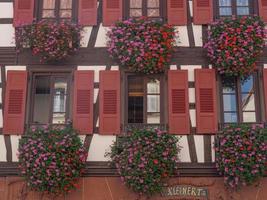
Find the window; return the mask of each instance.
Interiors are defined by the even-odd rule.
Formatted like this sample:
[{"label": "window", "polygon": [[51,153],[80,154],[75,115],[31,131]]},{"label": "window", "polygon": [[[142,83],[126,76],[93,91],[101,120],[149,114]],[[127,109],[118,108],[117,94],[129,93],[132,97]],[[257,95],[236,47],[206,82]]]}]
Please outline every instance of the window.
[{"label": "window", "polygon": [[39,18],[42,19],[54,19],[59,21],[62,20],[70,20],[74,19],[75,15],[75,2],[78,2],[74,0],[41,0],[40,3],[40,9]]},{"label": "window", "polygon": [[250,122],[255,122],[259,121],[257,114],[257,103],[258,105],[257,96],[257,91],[256,89],[257,87],[255,79],[258,77],[255,75],[251,75],[247,80],[241,81],[238,79],[224,79],[222,85],[223,116],[224,122],[227,123]]},{"label": "window", "polygon": [[157,77],[141,76],[129,75],[128,77],[127,102],[128,118],[127,124],[160,124],[163,120],[161,114],[162,106],[162,101],[163,101],[161,93],[162,89],[163,81],[161,77]]},{"label": "window", "polygon": [[31,114],[31,124],[64,124],[68,116],[68,109],[67,105],[69,105],[69,82],[70,78],[68,74],[46,74],[38,73],[33,75],[32,103]]},{"label": "window", "polygon": [[227,17],[235,15],[236,16],[241,16],[254,14],[253,11],[253,5],[254,1],[252,0],[217,0],[218,9],[217,13],[218,12],[219,17]]},{"label": "window", "polygon": [[128,17],[137,17],[146,16],[152,18],[159,18],[163,16],[162,7],[163,9],[163,1],[161,0],[127,0],[128,6]]}]

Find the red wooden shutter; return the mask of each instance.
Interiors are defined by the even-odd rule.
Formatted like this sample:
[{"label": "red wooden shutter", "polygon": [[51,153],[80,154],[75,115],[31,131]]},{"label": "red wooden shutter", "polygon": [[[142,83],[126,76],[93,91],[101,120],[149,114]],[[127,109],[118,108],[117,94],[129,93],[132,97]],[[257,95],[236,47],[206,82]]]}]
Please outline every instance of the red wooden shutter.
[{"label": "red wooden shutter", "polygon": [[190,132],[189,115],[189,108],[188,87],[188,71],[186,70],[170,70],[168,73],[168,88],[169,110],[169,133],[178,134],[189,134]]},{"label": "red wooden shutter", "polygon": [[267,69],[264,69],[263,72],[263,77],[264,91],[265,105],[265,120],[267,120]]},{"label": "red wooden shutter", "polygon": [[174,25],[186,25],[187,23],[187,5],[186,7],[187,0],[168,0],[168,23]]},{"label": "red wooden shutter", "polygon": [[97,23],[97,0],[80,0],[79,3],[79,23],[82,25],[96,25]]},{"label": "red wooden shutter", "polygon": [[25,71],[8,71],[7,74],[7,81],[6,90],[5,101],[4,116],[3,133],[6,134],[23,134],[24,130],[25,112],[26,99],[27,83],[27,72]]},{"label": "red wooden shutter", "polygon": [[94,72],[92,71],[75,71],[74,78],[74,96],[73,117],[73,124],[74,128],[80,131],[80,133],[84,134],[93,133],[93,106],[94,84]]},{"label": "red wooden shutter", "polygon": [[213,5],[212,0],[194,0],[193,3],[193,20],[194,24],[207,24],[213,21]]},{"label": "red wooden shutter", "polygon": [[216,83],[215,70],[213,69],[195,69],[195,80],[196,102],[196,122],[197,128],[196,126],[197,133],[214,133],[216,132],[218,128],[217,115],[217,110],[216,89]]},{"label": "red wooden shutter", "polygon": [[33,19],[34,7],[34,0],[15,0],[14,13],[14,18],[13,22],[14,26],[18,26],[22,24],[28,24],[32,23]]},{"label": "red wooden shutter", "polygon": [[267,23],[267,0],[259,0],[259,13],[263,20]]},{"label": "red wooden shutter", "polygon": [[101,71],[100,74],[100,94],[99,96],[100,100],[100,104],[99,123],[100,127],[99,130],[100,134],[119,134],[120,132],[120,72],[118,71]]},{"label": "red wooden shutter", "polygon": [[103,24],[104,26],[108,26],[113,25],[116,21],[121,20],[122,20],[122,0],[103,0]]}]

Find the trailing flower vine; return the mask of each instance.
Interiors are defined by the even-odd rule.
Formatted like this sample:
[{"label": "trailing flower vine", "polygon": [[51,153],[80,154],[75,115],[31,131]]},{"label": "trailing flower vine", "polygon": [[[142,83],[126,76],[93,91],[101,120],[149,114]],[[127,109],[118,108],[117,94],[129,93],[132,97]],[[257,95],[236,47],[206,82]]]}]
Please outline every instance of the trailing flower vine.
[{"label": "trailing flower vine", "polygon": [[31,50],[33,55],[40,55],[40,62],[58,61],[64,59],[70,55],[75,52],[80,48],[81,32],[81,26],[65,21],[59,23],[50,21],[43,20],[39,22],[34,22],[33,24],[27,25],[23,25],[16,28],[16,43],[19,51],[24,47],[29,47]]},{"label": "trailing flower vine", "polygon": [[258,17],[249,17],[246,16],[238,18],[228,18],[217,21],[212,24],[208,34],[208,41],[204,46],[207,50],[209,58],[214,66],[218,70],[220,74],[223,74],[227,76],[240,76],[241,78],[245,78],[255,70],[256,66],[256,62],[257,58],[262,52],[265,44],[266,32],[264,28],[264,22]]},{"label": "trailing flower vine", "polygon": [[179,139],[177,137],[168,134],[159,130],[135,130],[130,135],[125,138],[121,144],[115,143],[111,146],[111,152],[107,153],[107,154],[115,165],[122,181],[130,188],[134,191],[140,194],[144,194],[150,196],[161,191],[164,183],[164,180],[174,174],[177,169],[178,155],[180,148],[178,144]]},{"label": "trailing flower vine", "polygon": [[168,24],[164,24],[158,20],[150,20],[144,17],[140,18],[132,18],[128,20],[116,23],[107,34],[109,39],[107,43],[108,49],[109,54],[110,53],[111,57],[116,59],[122,67],[128,68],[132,71],[137,72],[141,72],[147,74],[159,73],[164,71],[164,68],[168,66],[173,48],[175,40],[175,34],[174,27]]},{"label": "trailing flower vine", "polygon": [[216,167],[220,174],[224,176],[224,180],[226,185],[233,189],[235,189],[243,185],[251,184],[258,179],[263,176],[267,168],[266,164],[267,160],[267,129],[263,128],[263,125],[245,125],[247,124],[239,125],[230,125],[224,128],[222,132],[218,137],[218,141],[215,145],[216,159]]},{"label": "trailing flower vine", "polygon": [[19,142],[19,167],[23,176],[26,180],[28,187],[32,190],[53,195],[59,195],[66,194],[77,187],[77,181],[80,176],[85,165],[87,154],[75,130],[69,125],[65,127],[50,127],[46,126],[42,128],[32,128],[27,135],[21,138]]}]

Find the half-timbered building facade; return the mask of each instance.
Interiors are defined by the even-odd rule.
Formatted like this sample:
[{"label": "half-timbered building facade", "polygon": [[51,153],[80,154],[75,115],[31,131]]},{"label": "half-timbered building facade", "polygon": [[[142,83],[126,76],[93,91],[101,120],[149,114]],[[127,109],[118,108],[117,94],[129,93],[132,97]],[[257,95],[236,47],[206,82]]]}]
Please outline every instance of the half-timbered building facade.
[{"label": "half-timbered building facade", "polygon": [[[80,131],[80,136],[88,151],[87,165],[84,178],[81,182],[83,187],[73,199],[133,199],[134,195],[120,185],[115,169],[108,166],[108,158],[104,156],[111,144],[125,134],[130,127],[161,127],[180,138],[181,147],[179,170],[181,176],[173,179],[173,183],[207,187],[210,191],[210,199],[229,199],[223,188],[223,178],[218,176],[215,166],[215,154],[213,146],[216,134],[225,123],[265,123],[267,118],[267,47],[257,62],[257,71],[244,83],[239,80],[233,80],[234,89],[229,90],[220,76],[209,62],[203,45],[207,40],[208,24],[221,17],[251,15],[260,15],[267,25],[267,0],[261,0],[0,0],[0,149],[0,183],[0,199],[14,199],[18,191],[8,184],[8,180],[14,180],[19,173],[17,165],[17,152],[19,141],[26,129],[33,125],[48,124],[64,124],[67,120],[71,120],[75,128]],[[164,22],[174,25],[179,34],[169,69],[164,73],[156,75],[138,75],[121,68],[108,54],[106,45],[108,28],[116,21],[138,16],[146,16],[150,18],[161,18]],[[52,64],[40,63],[39,58],[32,55],[28,48],[17,54],[14,36],[16,26],[42,19],[69,20],[83,25],[82,47],[77,53],[66,60]],[[257,190],[238,195],[244,199],[254,199]],[[267,198],[262,190],[257,198],[262,200]],[[266,177],[263,185],[267,185]]]}]

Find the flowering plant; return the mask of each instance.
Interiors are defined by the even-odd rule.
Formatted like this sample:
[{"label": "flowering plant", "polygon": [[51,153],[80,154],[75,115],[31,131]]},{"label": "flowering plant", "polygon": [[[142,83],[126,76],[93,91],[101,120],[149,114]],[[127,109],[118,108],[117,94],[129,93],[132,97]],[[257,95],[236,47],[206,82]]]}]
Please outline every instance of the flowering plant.
[{"label": "flowering plant", "polygon": [[224,176],[225,184],[229,186],[234,189],[242,185],[246,185],[252,183],[260,177],[263,176],[267,168],[266,166],[267,158],[267,145],[266,141],[267,137],[267,130],[261,125],[230,125],[225,127],[220,135],[218,135],[218,141],[215,146],[216,158],[216,166],[220,174]]},{"label": "flowering plant", "polygon": [[18,154],[19,161],[19,165],[22,174],[25,178],[28,185],[31,189],[40,192],[56,195],[66,194],[78,186],[77,181],[82,172],[83,167],[84,168],[87,155],[79,137],[77,135],[75,130],[69,125],[66,127],[54,127],[32,128],[26,136],[21,138],[19,142],[19,156]]},{"label": "flowering plant", "polygon": [[56,61],[64,59],[72,53],[78,50],[80,46],[81,32],[81,28],[79,25],[75,24],[65,21],[59,23],[48,21],[43,20],[43,21],[38,22],[28,25],[24,25],[16,28],[16,41],[18,49],[20,49],[25,46],[29,47],[32,51],[33,55],[40,55],[42,61]]},{"label": "flowering plant", "polygon": [[129,67],[130,70],[136,72],[142,72],[148,74],[163,72],[165,67],[168,66],[170,59],[175,40],[175,34],[174,27],[168,24],[164,24],[160,21],[156,20],[149,20],[144,17],[139,18],[132,18],[125,21],[119,22],[116,23],[107,34],[109,39],[107,43],[109,54],[114,58],[118,60],[120,64],[124,67]]},{"label": "flowering plant", "polygon": [[107,153],[107,156],[109,156],[115,165],[120,176],[123,182],[130,188],[134,191],[140,194],[144,194],[150,196],[156,193],[161,191],[163,184],[163,180],[169,177],[174,174],[177,168],[178,156],[178,152],[181,150],[177,143],[179,139],[177,137],[168,134],[159,130],[153,130],[136,130],[131,133],[131,135],[127,136],[124,141],[119,145],[115,142],[111,147],[111,152]]},{"label": "flowering plant", "polygon": [[266,36],[266,33],[264,29],[264,22],[258,17],[251,17],[243,16],[245,17],[231,19],[227,18],[216,22],[212,24],[208,34],[208,41],[204,46],[208,52],[208,56],[213,64],[221,74],[225,74],[227,76],[240,76],[241,78],[246,77],[254,70],[256,66],[255,61],[256,63],[257,58],[262,52],[265,44],[264,40]]}]

